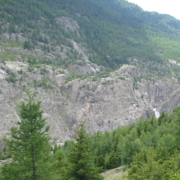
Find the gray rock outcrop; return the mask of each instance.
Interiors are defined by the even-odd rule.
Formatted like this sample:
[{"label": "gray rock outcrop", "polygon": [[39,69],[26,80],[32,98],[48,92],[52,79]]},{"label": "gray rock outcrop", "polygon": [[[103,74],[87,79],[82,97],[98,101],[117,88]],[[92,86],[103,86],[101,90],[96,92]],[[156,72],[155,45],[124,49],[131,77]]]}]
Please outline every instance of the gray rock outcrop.
[{"label": "gray rock outcrop", "polygon": [[[122,66],[119,70],[113,72],[106,76],[99,78],[90,77],[85,79],[75,79],[66,83],[66,78],[70,75],[65,69],[63,74],[59,73],[63,70],[59,69],[53,70],[51,66],[46,66],[47,74],[41,74],[40,70],[36,69],[32,72],[27,71],[27,65],[22,63],[8,62],[6,67],[10,69],[15,73],[18,80],[16,83],[8,83],[4,78],[0,78],[1,93],[0,94],[0,119],[1,123],[0,130],[0,137],[8,136],[10,127],[14,126],[14,123],[19,120],[17,105],[25,95],[25,91],[28,86],[38,92],[38,99],[42,101],[42,108],[44,111],[44,115],[47,119],[47,122],[50,126],[50,135],[58,139],[62,142],[73,137],[78,124],[84,123],[88,133],[92,134],[97,131],[103,132],[107,130],[110,131],[115,129],[119,126],[125,126],[134,123],[141,118],[145,119],[154,115],[153,107],[159,109],[157,110],[171,112],[179,103],[179,92],[180,86],[168,80],[146,80],[142,78],[143,74],[139,69],[133,66],[127,65]],[[23,70],[23,75],[18,74],[19,67]],[[2,69],[2,74],[8,76]]]}]

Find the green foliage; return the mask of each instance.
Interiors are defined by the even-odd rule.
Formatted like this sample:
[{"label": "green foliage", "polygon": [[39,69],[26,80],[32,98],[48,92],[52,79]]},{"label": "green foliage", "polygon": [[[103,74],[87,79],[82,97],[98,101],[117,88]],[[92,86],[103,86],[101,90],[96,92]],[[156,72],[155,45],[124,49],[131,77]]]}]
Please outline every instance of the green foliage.
[{"label": "green foliage", "polygon": [[30,65],[29,64],[27,69],[29,72],[33,72],[34,71],[34,67]]},{"label": "green foliage", "polygon": [[49,138],[47,134],[49,127],[45,125],[45,120],[42,116],[43,111],[40,108],[41,102],[35,100],[35,94],[29,91],[27,94],[29,96],[25,99],[19,105],[19,112],[20,120],[16,124],[16,126],[11,128],[10,133],[11,131],[11,136],[9,139],[5,139],[7,150],[11,156],[12,162],[5,165],[2,169],[2,173],[4,177],[3,180],[15,180],[20,179],[24,180],[31,179],[35,180],[42,179],[51,179],[51,168],[49,162],[50,156],[49,154],[50,150],[50,146],[48,142]]},{"label": "green foliage", "polygon": [[38,63],[37,59],[29,57],[27,61],[29,64],[30,65],[34,65]]},{"label": "green foliage", "polygon": [[1,46],[8,47],[22,47],[22,42],[16,41],[7,40],[7,39],[0,37],[0,39],[3,44],[1,44]]},{"label": "green foliage", "polygon": [[1,54],[2,62],[5,63],[5,61],[14,61],[18,56],[19,58],[20,53],[18,53],[14,51],[12,51],[8,49],[8,50],[1,51]]},{"label": "green foliage", "polygon": [[0,166],[0,180],[3,180],[2,170]]},{"label": "green foliage", "polygon": [[93,155],[91,150],[90,149],[89,141],[83,125],[80,125],[80,129],[77,132],[76,140],[77,142],[75,143],[71,153],[70,154],[69,158],[70,164],[69,173],[68,171],[69,177],[69,179],[74,180],[93,180],[91,179],[97,180],[101,180],[102,178],[98,173],[98,172],[94,166],[93,163]]},{"label": "green foliage", "polygon": [[9,75],[6,79],[7,82],[15,83],[17,80],[15,73],[11,72],[9,72]]},{"label": "green foliage", "polygon": [[34,86],[37,87],[41,87],[45,89],[52,89],[53,87],[50,81],[48,80],[50,79],[45,78],[39,81],[34,81]]},{"label": "green foliage", "polygon": [[33,49],[32,48],[32,43],[31,45],[30,41],[25,41],[23,45],[23,48],[29,50]]},{"label": "green foliage", "polygon": [[[6,1],[2,0],[0,3],[0,20],[2,28],[0,30],[1,33],[7,32],[12,33],[22,33],[28,40],[23,43],[24,49],[32,50],[37,46],[39,47],[47,53],[54,49],[55,46],[60,46],[62,52],[65,45],[71,49],[68,53],[68,57],[63,60],[61,58],[57,58],[55,65],[62,65],[67,67],[69,63],[83,65],[83,62],[76,61],[81,59],[83,56],[73,49],[73,45],[70,39],[86,47],[88,51],[90,61],[99,65],[102,65],[108,68],[115,69],[124,64],[133,63],[128,59],[135,58],[139,60],[139,65],[146,64],[148,62],[147,68],[151,71],[155,71],[158,75],[162,73],[156,71],[161,68],[156,65],[159,64],[165,64],[168,59],[174,59],[180,61],[179,50],[178,48],[180,43],[179,32],[180,25],[179,21],[172,17],[167,15],[161,15],[157,13],[151,13],[142,11],[142,9],[124,0],[118,1],[113,0],[109,1],[105,0],[103,3],[99,0],[60,0],[55,0],[52,2],[45,0],[36,1],[34,0],[26,0],[28,1],[18,0],[14,1],[10,0]],[[79,28],[72,30],[69,28],[64,28],[64,24],[60,20],[61,17],[66,18],[71,18],[77,22]],[[9,24],[9,26],[2,26],[5,24]],[[176,76],[180,76],[178,72]]]},{"label": "green foliage", "polygon": [[173,172],[175,173],[179,171],[179,166],[178,168],[177,163],[178,159],[177,158],[178,154],[171,154],[167,151],[166,146],[160,146],[155,149],[153,148],[147,149],[149,150],[144,150],[140,153],[135,155],[133,161],[134,162],[130,165],[130,169],[128,173],[128,179],[136,180],[143,179],[165,180],[169,180],[172,175],[170,174]]},{"label": "green foliage", "polygon": [[100,168],[100,171],[103,172],[106,168],[105,157],[102,155],[101,155],[97,157],[96,160],[96,166]]},{"label": "green foliage", "polygon": [[69,165],[66,159],[65,158],[63,153],[59,150],[57,152],[56,150],[55,157],[55,161],[53,169],[54,169],[54,180],[57,180],[55,179],[60,180],[60,179],[63,180],[68,180],[68,167]]},{"label": "green foliage", "polygon": [[[29,56],[27,60],[27,61],[29,64],[29,66],[36,68],[40,68],[41,66],[42,70],[43,71],[45,71],[46,71],[46,72],[45,72],[43,73],[45,73],[48,72],[46,70],[45,69],[44,63],[45,65],[49,65],[52,64],[53,61],[50,59],[45,58],[39,59],[41,58],[36,58]],[[43,64],[43,68],[42,66]]]},{"label": "green foliage", "polygon": [[23,74],[23,70],[21,69],[22,70],[18,70],[18,74]]},{"label": "green foliage", "polygon": [[70,74],[66,79],[65,83],[66,83],[75,79],[81,78],[79,79],[85,79],[86,77],[87,76],[77,74],[76,72],[71,72]]},{"label": "green foliage", "polygon": [[0,154],[0,160],[3,160],[4,158],[3,154],[2,153],[1,151]]},{"label": "green foliage", "polygon": [[[103,170],[114,168],[123,165],[129,165],[129,179],[167,179],[178,176],[180,164],[179,139],[180,136],[179,131],[179,123],[180,107],[175,109],[172,114],[164,114],[163,112],[159,119],[151,118],[145,121],[146,120],[141,119],[136,123],[127,127],[120,127],[112,132],[97,133],[90,137],[91,145],[92,143],[91,149],[94,153],[95,157],[95,164],[99,169],[99,171],[105,171]],[[65,151],[67,158],[71,151],[70,146],[71,142],[67,142],[65,147],[61,147],[64,153]]]},{"label": "green foliage", "polygon": [[40,68],[40,72],[43,76],[44,75],[48,73],[48,71],[45,67],[41,67],[43,68]]},{"label": "green foliage", "polygon": [[111,151],[109,155],[107,165],[107,169],[112,169],[118,167],[121,163],[119,159],[118,158],[117,154],[113,151]]},{"label": "green foliage", "polygon": [[102,78],[107,78],[110,74],[111,71],[109,70],[107,70],[103,72],[100,72],[96,74],[95,75],[92,79],[92,81],[98,81]]},{"label": "green foliage", "polygon": [[11,33],[16,33],[16,30],[14,24],[11,23],[9,26],[8,32]]},{"label": "green foliage", "polygon": [[180,179],[180,173],[172,173],[169,180],[176,180]]},{"label": "green foliage", "polygon": [[[45,0],[15,0],[0,0],[0,33],[20,33],[28,39],[23,43],[1,39],[3,47],[22,47],[28,50],[32,50],[37,47],[42,49],[46,53],[54,51],[58,45],[62,53],[66,52],[67,57],[62,59],[63,56],[57,55],[56,59],[41,58],[36,58],[29,57],[27,61],[29,64],[28,71],[32,72],[35,68],[39,67],[42,75],[46,74],[47,70],[40,65],[45,64],[67,67],[71,64],[84,65],[82,60],[83,56],[74,49],[71,39],[88,49],[87,53],[91,62],[107,67],[107,69],[115,69],[124,64],[131,63],[138,66],[142,69],[150,71],[147,80],[153,80],[156,73],[160,76],[171,75],[172,71],[174,76],[180,79],[179,67],[169,67],[168,59],[173,59],[179,62],[180,58],[179,48],[180,44],[179,32],[180,26],[179,21],[167,15],[161,15],[157,13],[151,13],[142,11],[138,6],[131,4],[124,0],[119,1],[113,0],[93,0],[55,0],[51,1]],[[141,120],[135,124],[127,127],[120,127],[116,130],[112,132],[97,133],[91,137],[91,142],[92,147],[88,143],[90,140],[84,133],[85,140],[82,144],[79,138],[76,143],[70,141],[65,143],[63,147],[56,147],[54,157],[55,157],[54,170],[56,173],[55,179],[65,179],[72,178],[76,179],[87,171],[87,176],[91,177],[93,173],[80,168],[83,162],[86,168],[90,163],[90,170],[96,172],[90,155],[93,150],[96,161],[95,164],[101,170],[109,169],[122,165],[130,165],[129,178],[134,179],[165,179],[178,178],[179,174],[179,162],[178,158],[180,147],[180,111],[178,107],[171,115],[164,114],[157,120],[153,118],[146,120]],[[16,125],[21,129],[16,128],[12,128],[11,133],[16,140],[11,140],[12,144],[16,144],[14,151],[11,148],[10,140],[8,146],[12,157],[14,158],[12,163],[6,165],[3,169],[3,175],[5,179],[28,179],[32,173],[31,163],[27,144],[31,139],[25,130],[29,130],[29,125],[23,121]],[[65,28],[60,19],[61,17],[70,18],[77,22],[79,28],[74,31]],[[46,78],[39,81],[34,81],[34,86],[46,89],[52,88],[52,84]],[[8,60],[14,60],[18,54],[8,50],[4,50],[1,54],[3,61]],[[44,156],[47,152],[42,147],[42,154],[38,156],[37,168],[39,173],[46,176],[46,170],[42,173],[40,168],[43,163]],[[93,77],[91,81],[97,81],[101,78],[105,78],[109,76],[109,72],[105,72],[104,74],[100,73]],[[6,70],[9,76],[6,80],[13,83],[17,81],[14,73],[9,70]],[[66,82],[79,78],[85,78],[73,72],[66,80]],[[134,89],[138,89],[138,84],[141,80],[141,77],[135,77],[133,85]],[[67,160],[70,154],[77,157],[77,159],[70,158],[71,166]],[[38,143],[38,139],[33,138],[31,144]],[[18,153],[22,147],[27,148],[19,155]],[[82,146],[83,153],[80,153],[78,148]],[[87,152],[84,151],[84,146],[88,148]],[[70,153],[73,146],[75,151]],[[28,137],[23,139],[22,134]],[[18,138],[22,141],[18,144]],[[22,70],[17,73],[22,74]],[[81,154],[86,158],[84,160]],[[167,63],[168,67],[164,68]]]},{"label": "green foliage", "polygon": [[[4,154],[8,158],[10,154],[13,159],[13,161],[2,168],[2,175],[4,179],[14,180],[14,176],[20,179],[25,179],[33,174],[32,157],[28,155],[32,154],[31,147],[38,143],[46,148],[41,151],[42,154],[39,155],[40,150],[40,146],[35,146],[39,149],[34,153],[37,153],[37,164],[36,168],[40,170],[36,172],[41,175],[41,173],[53,179],[75,180],[82,179],[101,179],[98,173],[108,169],[114,168],[123,165],[129,165],[128,178],[133,180],[146,179],[168,180],[178,178],[180,171],[179,135],[179,123],[180,107],[174,110],[172,114],[162,114],[159,119],[151,118],[146,121],[142,119],[130,126],[126,127],[120,127],[112,132],[106,132],[102,133],[98,132],[91,137],[87,135],[82,124],[77,132],[76,141],[68,141],[64,143],[64,146],[60,147],[54,146],[53,164],[52,169],[49,167],[48,170],[50,169],[52,174],[48,176],[48,172],[42,167],[47,166],[51,166],[52,162],[49,162],[50,150],[47,140],[47,135],[42,137],[38,134],[38,128],[42,130],[41,128],[45,129],[43,125],[35,126],[36,130],[35,135],[30,133],[30,117],[35,117],[39,111],[39,118],[42,118],[41,110],[38,111],[40,102],[34,103],[32,101],[33,109],[27,111],[27,107],[30,108],[28,101],[20,104],[20,112],[21,122],[17,122],[17,126],[11,129],[11,140],[6,140],[9,153]],[[38,142],[39,136],[41,137],[42,142]],[[31,112],[33,112],[32,116],[26,112]],[[47,159],[43,156],[46,155]],[[42,121],[44,125],[44,119]]]}]

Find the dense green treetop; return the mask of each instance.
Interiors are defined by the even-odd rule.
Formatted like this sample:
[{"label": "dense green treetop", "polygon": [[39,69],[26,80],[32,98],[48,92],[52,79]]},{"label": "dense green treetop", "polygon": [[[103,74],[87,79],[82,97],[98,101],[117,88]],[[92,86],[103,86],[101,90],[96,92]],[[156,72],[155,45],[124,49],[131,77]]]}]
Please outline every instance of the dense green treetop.
[{"label": "dense green treetop", "polygon": [[[95,163],[101,172],[102,171],[120,166],[125,165],[129,167],[129,174],[128,179],[157,179],[168,180],[172,178],[179,177],[180,169],[180,154],[179,150],[180,132],[179,124],[180,120],[179,116],[180,112],[180,107],[177,107],[172,114],[164,114],[163,112],[159,119],[151,118],[147,120],[141,119],[136,123],[127,127],[120,127],[112,132],[103,132],[105,133],[98,132],[92,136],[89,140],[91,141],[92,146],[91,148],[95,155]],[[68,157],[71,151],[72,142],[66,142],[64,146],[60,148]]]},{"label": "dense green treetop", "polygon": [[128,179],[132,180],[137,179],[154,179],[161,180],[178,179],[180,172],[180,107],[176,108],[171,114],[167,114],[163,113],[158,119],[152,117],[152,118],[145,120],[141,119],[136,123],[126,127],[119,127],[115,130],[111,132],[98,132],[91,136],[87,135],[84,126],[81,125],[78,131],[74,141],[66,141],[62,147],[53,146],[52,149],[53,154],[50,153],[50,147],[48,141],[49,137],[47,136],[48,126],[46,129],[45,120],[42,116],[42,111],[40,108],[40,102],[35,100],[33,94],[29,94],[29,98],[21,103],[20,102],[19,109],[20,121],[17,122],[17,126],[11,129],[11,137],[5,141],[7,142],[6,151],[0,156],[12,157],[12,162],[6,164],[0,172],[0,179],[7,180],[14,180],[18,179],[27,180],[48,179],[57,180],[102,179],[98,172],[124,165],[128,167]]},{"label": "dense green treetop", "polygon": [[69,173],[69,179],[72,180],[89,180],[93,179],[95,180],[99,180],[103,179],[99,174],[97,168],[94,167],[93,160],[93,154],[91,149],[90,148],[89,140],[83,125],[81,124],[79,129],[77,132],[76,141],[77,141],[74,145],[69,157],[70,164]]},{"label": "dense green treetop", "polygon": [[5,165],[2,170],[3,180],[30,180],[51,179],[52,175],[50,169],[51,171],[51,166],[49,165],[50,153],[49,137],[47,133],[50,128],[45,124],[45,120],[42,116],[43,111],[40,108],[41,102],[35,100],[35,94],[31,92],[28,92],[28,98],[23,101],[19,104],[19,113],[20,119],[17,123],[17,126],[10,128],[11,135],[9,139],[5,139],[7,151],[12,159],[12,162]]}]

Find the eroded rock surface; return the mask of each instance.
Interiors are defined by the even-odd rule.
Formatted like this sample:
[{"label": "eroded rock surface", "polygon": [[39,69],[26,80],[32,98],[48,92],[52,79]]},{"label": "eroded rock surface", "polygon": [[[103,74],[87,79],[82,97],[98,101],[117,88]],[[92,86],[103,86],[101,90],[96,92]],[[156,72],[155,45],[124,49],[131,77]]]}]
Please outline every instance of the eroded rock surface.
[{"label": "eroded rock surface", "polygon": [[[0,137],[8,136],[10,127],[14,126],[14,123],[19,120],[17,105],[25,95],[25,90],[30,87],[39,93],[38,94],[37,98],[42,101],[42,108],[44,111],[44,115],[47,119],[47,122],[50,126],[50,135],[62,141],[72,138],[77,127],[80,123],[84,123],[88,133],[92,134],[97,131],[101,131],[102,132],[106,130],[110,131],[120,126],[125,126],[133,123],[142,118],[147,118],[154,115],[153,108],[162,109],[159,111],[164,111],[171,112],[179,103],[180,98],[179,93],[180,89],[179,85],[175,84],[168,80],[149,80],[141,79],[142,74],[140,70],[134,66],[126,65],[123,66],[118,70],[102,78],[98,78],[94,80],[90,77],[86,79],[75,79],[66,83],[66,79],[69,75],[69,72],[65,70],[61,73],[61,69],[54,70],[51,66],[46,66],[47,72],[46,74],[41,74],[39,69],[35,69],[31,72],[27,71],[27,65],[22,63],[13,62],[9,62],[2,67],[8,68],[15,73],[17,79],[16,83],[9,83],[4,79],[9,75],[2,69],[0,73],[5,78],[0,78],[0,85],[1,89],[0,98],[0,124]],[[17,72],[21,69],[23,73],[19,75]],[[140,80],[135,80],[140,77]]]}]

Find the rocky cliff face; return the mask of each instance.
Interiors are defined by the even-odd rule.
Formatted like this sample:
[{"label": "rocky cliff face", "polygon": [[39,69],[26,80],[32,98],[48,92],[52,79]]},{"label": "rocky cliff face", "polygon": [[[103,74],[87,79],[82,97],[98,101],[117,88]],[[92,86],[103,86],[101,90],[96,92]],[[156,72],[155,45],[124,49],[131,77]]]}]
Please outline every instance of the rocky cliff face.
[{"label": "rocky cliff face", "polygon": [[[67,82],[67,77],[71,75],[67,70],[57,69],[54,70],[51,66],[45,66],[46,72],[42,74],[39,68],[35,68],[31,73],[27,69],[28,65],[26,63],[14,62],[9,62],[5,64],[1,63],[0,78],[1,93],[0,94],[0,124],[0,137],[7,136],[9,131],[7,130],[13,126],[15,121],[19,121],[17,105],[25,95],[25,90],[29,87],[38,92],[38,99],[42,101],[42,108],[44,111],[44,115],[47,119],[47,122],[50,126],[50,135],[62,141],[66,140],[73,137],[75,130],[80,123],[84,123],[88,133],[92,134],[97,131],[110,131],[120,126],[125,126],[136,122],[138,119],[150,117],[154,115],[153,108],[159,109],[157,110],[171,112],[179,103],[179,96],[180,86],[168,80],[157,80],[159,79],[146,80],[142,78],[143,74],[137,67],[130,65],[124,65],[118,70],[100,78],[94,76],[90,76],[85,79],[75,79]],[[9,71],[13,72],[17,79],[15,83],[7,82],[9,76]]]},{"label": "rocky cliff face", "polygon": [[163,106],[160,106],[159,110],[162,114],[162,112],[167,112],[169,113],[173,111],[176,106],[177,108],[180,104],[180,89],[178,86],[177,88],[172,94],[162,105]]}]

